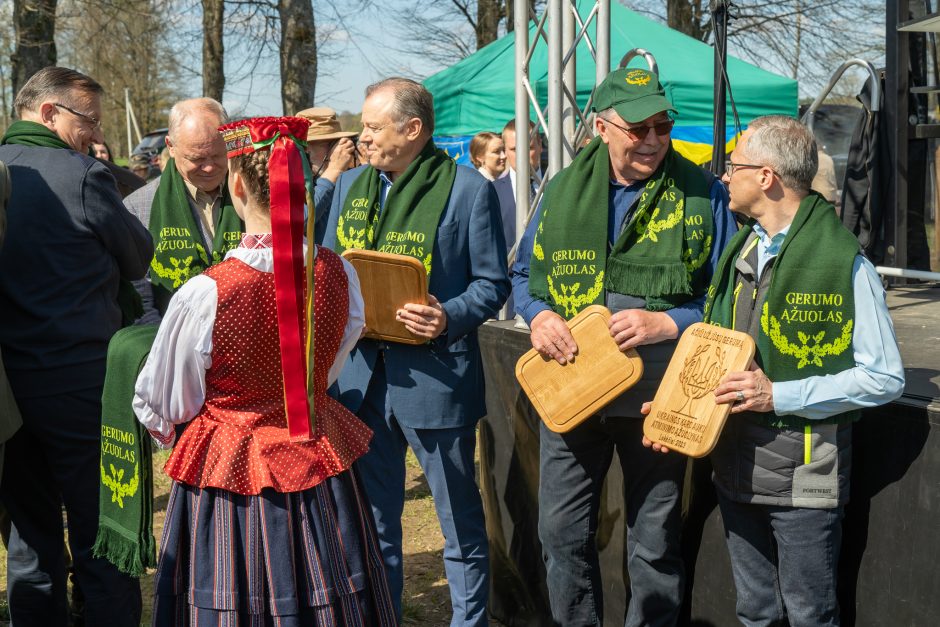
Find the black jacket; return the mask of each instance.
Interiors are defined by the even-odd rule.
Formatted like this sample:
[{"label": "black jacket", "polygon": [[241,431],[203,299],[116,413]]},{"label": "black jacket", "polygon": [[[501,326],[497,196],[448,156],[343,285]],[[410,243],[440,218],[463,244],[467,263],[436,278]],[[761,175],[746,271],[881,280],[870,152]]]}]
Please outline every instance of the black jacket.
[{"label": "black jacket", "polygon": [[122,322],[116,299],[119,276],[129,280],[143,277],[153,256],[152,240],[146,228],[125,209],[109,170],[95,159],[70,150],[12,145],[0,146],[0,160],[8,165],[12,179],[12,194],[7,208],[8,220],[5,245],[0,253],[0,345],[12,388],[17,398],[28,398],[100,387],[103,382],[107,344]]}]

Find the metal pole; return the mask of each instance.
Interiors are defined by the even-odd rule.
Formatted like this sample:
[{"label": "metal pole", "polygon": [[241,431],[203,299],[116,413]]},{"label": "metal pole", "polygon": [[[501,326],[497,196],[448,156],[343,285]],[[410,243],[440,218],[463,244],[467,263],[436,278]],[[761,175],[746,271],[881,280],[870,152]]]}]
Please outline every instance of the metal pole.
[{"label": "metal pole", "polygon": [[[563,143],[562,114],[563,99],[562,52],[563,27],[562,20],[562,9],[567,0],[548,0],[547,8],[549,32],[548,43],[548,120],[549,128],[545,129],[548,136],[549,152],[549,161],[546,175],[550,178],[559,172],[562,166]],[[522,149],[517,140],[517,152]]]},{"label": "metal pole", "polygon": [[719,177],[725,173],[726,100],[727,86],[725,79],[724,67],[727,59],[727,27],[728,13],[726,0],[715,0],[712,5],[712,11],[716,28],[714,35],[714,111],[713,134],[713,149],[710,170]]},{"label": "metal pole", "polygon": [[[527,1],[517,0],[514,5],[515,72],[516,76],[515,91],[516,159],[514,165],[516,172],[516,209],[515,222],[516,244],[521,238],[525,229],[525,223],[530,201],[530,187],[526,183],[530,178],[528,155],[529,135],[529,100],[526,85],[528,81],[528,68],[525,62],[529,51],[529,7]],[[513,246],[508,241],[506,246]]]},{"label": "metal pole", "polygon": [[610,71],[610,0],[599,0],[598,4],[599,10],[596,23],[596,84],[600,84]]},{"label": "metal pole", "polygon": [[124,88],[125,100],[126,122],[127,150],[128,161],[130,158],[131,152],[133,149],[131,130],[131,114],[130,107],[129,88]]},{"label": "metal pole", "polygon": [[[562,159],[560,167],[565,167],[571,163],[577,150],[575,143],[575,132],[578,116],[574,104],[564,97],[562,115],[562,140],[563,144]],[[563,55],[566,55],[574,49],[576,28],[574,12],[577,8],[576,2],[572,0],[562,0],[562,25],[563,29],[562,46]],[[572,53],[563,69],[563,86],[577,101],[576,54]]]}]

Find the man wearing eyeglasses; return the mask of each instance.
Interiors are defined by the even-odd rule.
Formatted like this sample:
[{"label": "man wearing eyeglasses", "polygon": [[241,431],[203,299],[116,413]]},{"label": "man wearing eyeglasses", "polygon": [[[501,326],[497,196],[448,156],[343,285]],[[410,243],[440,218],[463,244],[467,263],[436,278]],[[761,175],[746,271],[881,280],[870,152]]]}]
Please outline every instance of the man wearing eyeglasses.
[{"label": "man wearing eyeglasses", "polygon": [[159,322],[173,294],[189,279],[222,260],[226,252],[239,244],[244,225],[234,210],[225,182],[227,171],[226,149],[217,128],[228,121],[228,116],[221,104],[210,98],[195,98],[178,102],[170,110],[166,142],[170,158],[161,175],[125,199],[126,206],[150,231],[154,238],[155,252],[147,279],[134,283],[144,304],[144,314],[136,323],[143,324]]},{"label": "man wearing eyeglasses", "polygon": [[642,380],[606,408],[566,434],[556,434],[542,424],[540,438],[539,534],[545,559],[549,597],[554,623],[567,626],[602,625],[604,605],[596,542],[602,489],[615,449],[623,472],[630,598],[625,625],[675,625],[685,584],[679,546],[680,503],[685,459],[658,457],[642,446],[641,404],[654,396],[679,336],[690,324],[701,321],[706,289],[720,252],[735,231],[722,182],[676,153],[670,138],[675,111],[654,73],[638,69],[614,70],[594,91],[596,137],[548,185],[544,200],[526,230],[511,272],[516,310],[531,327],[531,345],[544,356],[565,364],[577,358],[578,349],[565,322],[591,303],[605,305],[611,310],[610,333],[623,352],[635,347],[645,362]]},{"label": "man wearing eyeglasses", "polygon": [[[853,422],[861,416],[861,408],[877,406],[898,398],[904,389],[904,372],[883,286],[872,264],[861,254],[857,238],[842,225],[831,203],[810,188],[817,169],[817,148],[813,133],[792,117],[768,116],[753,120],[736,145],[725,180],[730,190],[730,208],[748,219],[722,256],[710,287],[705,321],[752,335],[758,350],[750,369],[725,375],[714,392],[717,403],[732,404],[731,415],[710,458],[737,592],[737,616],[743,625],[840,625],[836,587],[844,506],[849,497]],[[645,440],[646,445],[664,453],[669,449]]]},{"label": "man wearing eyeglasses", "polygon": [[0,496],[10,515],[13,527],[8,548],[8,585],[11,616],[18,626],[65,626],[68,622],[62,507],[67,511],[69,541],[77,579],[85,596],[85,625],[140,625],[141,597],[137,580],[120,572],[113,563],[91,556],[98,526],[101,405],[108,342],[123,323],[118,301],[119,281],[142,278],[154,251],[149,233],[123,206],[114,179],[106,166],[87,154],[92,141],[100,142],[101,86],[91,78],[68,68],[46,67],[31,77],[16,96],[14,105],[20,120],[10,125],[0,142],[0,159],[8,165],[12,180],[5,245],[0,253],[0,344],[11,387],[24,424],[7,445]]},{"label": "man wearing eyeglasses", "polygon": [[[491,183],[474,169],[458,165],[433,143],[434,114],[433,97],[421,84],[402,78],[389,78],[367,88],[360,139],[368,165],[348,171],[338,179],[324,242],[335,250],[369,249],[411,256],[421,261],[428,273],[429,304],[404,304],[396,316],[423,344],[411,345],[362,338],[336,381],[340,400],[374,431],[369,451],[355,463],[372,505],[391,593],[400,617],[403,586],[401,517],[405,500],[405,453],[410,446],[427,477],[445,542],[443,557],[453,607],[452,627],[486,626],[489,585],[489,556],[481,499],[475,479],[474,456],[477,422],[485,413],[482,361],[476,329],[499,310],[509,293],[505,246],[496,194]],[[367,303],[378,295],[364,294]]]}]

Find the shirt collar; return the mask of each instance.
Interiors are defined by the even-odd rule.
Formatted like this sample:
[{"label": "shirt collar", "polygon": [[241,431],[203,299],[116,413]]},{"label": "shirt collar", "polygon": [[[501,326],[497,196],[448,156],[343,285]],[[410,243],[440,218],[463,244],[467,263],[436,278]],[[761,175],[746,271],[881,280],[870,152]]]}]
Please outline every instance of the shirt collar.
[{"label": "shirt collar", "polygon": [[788,225],[771,238],[767,231],[756,221],[752,228],[759,238],[762,246],[768,254],[775,255],[779,252],[781,246],[787,235],[790,225]]},{"label": "shirt collar", "polygon": [[216,193],[204,192],[184,178],[182,178],[190,197],[194,200],[198,199],[200,195],[203,195],[213,200],[213,201],[222,195],[222,186],[221,184],[215,192]]},{"label": "shirt collar", "polygon": [[273,247],[273,236],[271,233],[257,234],[244,233],[239,246],[240,248],[255,249],[263,249]]}]

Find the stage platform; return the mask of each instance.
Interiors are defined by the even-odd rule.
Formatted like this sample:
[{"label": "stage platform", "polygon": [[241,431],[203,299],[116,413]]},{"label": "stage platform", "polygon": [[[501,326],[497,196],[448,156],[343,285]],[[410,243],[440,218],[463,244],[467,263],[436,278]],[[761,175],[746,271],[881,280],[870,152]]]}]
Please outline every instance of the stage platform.
[{"label": "stage platform", "polygon": [[[845,512],[843,552],[840,564],[840,594],[844,625],[883,625],[932,626],[940,624],[940,514],[940,287],[931,284],[889,289],[888,297],[907,377],[904,396],[893,404],[867,411],[854,430],[854,467],[851,501]],[[486,372],[488,416],[480,423],[481,485],[491,546],[492,587],[490,608],[493,617],[508,626],[550,625],[544,571],[537,531],[539,419],[515,382],[514,363],[530,346],[527,330],[514,328],[512,322],[490,322],[479,330]],[[714,502],[707,459],[689,465],[683,511],[684,520],[683,543],[690,587],[682,624],[719,627],[735,624],[734,591],[720,517]],[[624,608],[630,593],[624,558],[625,528],[621,473],[615,456],[606,484],[597,539],[602,565],[605,625],[622,625]]]}]

